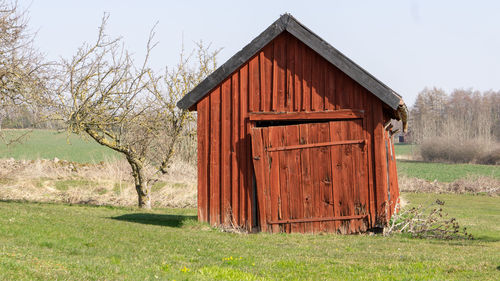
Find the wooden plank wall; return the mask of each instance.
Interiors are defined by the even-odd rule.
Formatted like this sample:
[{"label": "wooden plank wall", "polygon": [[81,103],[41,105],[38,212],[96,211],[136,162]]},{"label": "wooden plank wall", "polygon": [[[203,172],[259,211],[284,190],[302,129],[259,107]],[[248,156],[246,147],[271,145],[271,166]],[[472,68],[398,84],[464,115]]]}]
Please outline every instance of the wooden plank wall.
[{"label": "wooden plank wall", "polygon": [[378,185],[387,186],[382,102],[368,91],[288,33],[284,32],[267,45],[251,59],[215,88],[197,104],[198,118],[198,210],[199,220],[210,222],[213,226],[229,222],[250,229],[257,224],[257,218],[252,218],[252,194],[253,166],[251,156],[251,146],[250,133],[253,123],[248,120],[248,114],[252,112],[277,112],[320,111],[346,109],[360,109],[365,111],[366,117],[364,134],[368,141],[367,159],[370,163],[367,173],[369,178],[370,226],[376,226],[378,215],[386,212],[387,188],[374,188]]}]

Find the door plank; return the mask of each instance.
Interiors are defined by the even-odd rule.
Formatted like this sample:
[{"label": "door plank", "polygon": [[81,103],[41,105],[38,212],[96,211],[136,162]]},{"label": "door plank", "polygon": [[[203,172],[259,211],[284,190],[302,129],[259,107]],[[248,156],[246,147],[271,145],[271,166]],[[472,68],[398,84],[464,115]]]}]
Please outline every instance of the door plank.
[{"label": "door plank", "polygon": [[[330,217],[334,216],[333,209],[333,202],[331,189],[332,183],[331,169],[330,166],[331,165],[330,152],[328,147],[320,147],[316,149],[318,150],[317,156],[314,162],[320,164],[315,167],[318,171],[319,179],[318,177],[319,183],[318,185],[319,189],[319,210],[321,217]],[[319,123],[318,130],[318,141],[321,142],[329,141],[331,137],[330,138],[329,123]],[[320,231],[325,232],[328,230],[329,222],[320,222]]]},{"label": "door plank", "polygon": [[[318,167],[318,161],[316,160],[320,152],[320,148],[314,147],[309,149],[311,165],[311,170],[312,206],[313,212],[312,217],[321,217],[321,211],[320,202],[321,198],[319,193],[320,189],[319,182],[320,184],[321,178],[320,170]],[[316,123],[311,123],[313,124],[309,124],[309,135],[311,142],[316,143],[320,142],[319,129],[320,124]],[[317,232],[320,231],[320,222],[313,222],[313,232]]]},{"label": "door plank", "polygon": [[[339,163],[341,155],[340,154],[340,147],[332,146],[330,148],[330,163],[332,179],[332,195],[334,204],[333,205],[334,216],[336,217],[340,216],[340,199],[341,185],[340,181],[341,179],[341,175],[339,167],[337,166]],[[330,139],[333,141],[337,141],[340,137],[340,129],[339,122],[329,122],[330,132]],[[333,225],[334,231],[337,232],[340,226],[340,222],[335,221]]]},{"label": "door plank", "polygon": [[270,221],[269,224],[276,224],[293,223],[297,223],[318,222],[337,221],[348,220],[352,220],[363,219],[367,217],[367,215],[351,215],[353,216],[348,216],[330,217],[310,218],[296,219],[282,220],[274,221]]},{"label": "door plank", "polygon": [[[341,145],[356,144],[361,144],[365,142],[366,141],[362,139],[359,139],[355,140],[351,140],[332,142],[321,142],[308,144],[300,145],[291,145],[281,146],[273,148],[268,149],[269,152],[276,151],[295,150],[309,148],[315,148],[329,146]],[[324,124],[328,124],[326,123],[321,123]]]},{"label": "door plank", "polygon": [[[288,176],[289,172],[289,160],[288,162],[289,152],[287,151],[277,151],[273,154],[279,154],[279,167],[280,193],[278,203],[280,208],[278,209],[281,219],[290,219],[290,185]],[[286,145],[286,126],[279,126],[278,133],[278,145],[282,146]],[[290,224],[282,224],[282,232],[290,233],[291,229]]]},{"label": "door plank", "polygon": [[[269,160],[270,164],[270,184],[271,210],[270,208],[271,215],[271,219],[274,221],[280,219],[279,212],[279,207],[278,205],[280,189],[280,179],[279,174],[280,170],[279,165],[280,161],[279,157],[279,153],[268,153]],[[269,146],[267,147],[272,147],[278,144],[279,134],[278,136],[279,131],[280,131],[278,127],[269,127]],[[272,232],[276,233],[280,231],[279,225],[272,225]]]},{"label": "door plank", "polygon": [[[264,171],[266,172],[264,184],[263,189],[265,203],[265,218],[266,222],[272,221],[271,214],[271,162],[270,164],[271,159],[268,153],[264,153]],[[270,143],[269,134],[269,128],[262,128],[262,135],[264,143],[264,149],[269,147]],[[267,232],[272,230],[270,226],[267,226]]]},{"label": "door plank", "polygon": [[[287,173],[287,182],[289,201],[289,209],[290,219],[295,219],[302,218],[303,208],[302,200],[301,199],[302,195],[300,191],[300,185],[299,183],[300,179],[299,175],[300,169],[300,151],[296,150],[286,151],[286,159],[288,168]],[[285,143],[288,145],[294,145],[299,144],[299,125],[292,125],[290,126],[285,126]],[[291,232],[299,233],[303,233],[304,228],[302,224],[291,224]]]},{"label": "door plank", "polygon": [[257,196],[259,212],[259,219],[261,231],[267,231],[266,208],[265,198],[264,194],[264,190],[266,182],[265,178],[268,171],[266,171],[265,160],[267,158],[265,154],[263,142],[263,136],[261,128],[254,128],[251,130],[252,152],[252,156],[255,173],[256,182],[257,190]]},{"label": "door plank", "polygon": [[[303,205],[303,218],[312,218],[313,216],[312,198],[311,175],[311,169],[310,152],[306,149],[302,149],[304,150],[299,150],[300,154],[301,168],[300,176],[301,180],[300,185],[302,195],[301,200],[301,205]],[[305,145],[311,143],[309,129],[310,124],[300,124],[299,127],[300,143]],[[304,233],[313,233],[313,227],[312,223],[304,223]]]}]

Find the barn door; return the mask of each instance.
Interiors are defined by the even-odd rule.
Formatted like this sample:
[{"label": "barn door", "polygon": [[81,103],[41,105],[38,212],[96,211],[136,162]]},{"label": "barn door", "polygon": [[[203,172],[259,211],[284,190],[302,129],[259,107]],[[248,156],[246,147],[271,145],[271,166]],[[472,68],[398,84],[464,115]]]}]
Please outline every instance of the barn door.
[{"label": "barn door", "polygon": [[365,229],[368,206],[368,188],[366,152],[362,118],[318,123],[310,123],[282,126],[258,127],[252,129],[252,143],[253,159],[257,183],[257,194],[261,231],[280,232],[332,232],[353,233]]}]

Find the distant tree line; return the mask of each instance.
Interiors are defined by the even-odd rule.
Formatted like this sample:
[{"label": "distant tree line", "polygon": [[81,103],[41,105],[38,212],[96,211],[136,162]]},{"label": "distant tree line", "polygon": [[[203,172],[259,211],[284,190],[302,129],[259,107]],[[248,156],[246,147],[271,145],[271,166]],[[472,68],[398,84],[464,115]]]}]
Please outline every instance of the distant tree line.
[{"label": "distant tree line", "polygon": [[411,138],[414,143],[422,143],[430,139],[440,138],[463,142],[474,140],[485,142],[500,142],[500,91],[486,91],[482,92],[470,89],[457,89],[448,94],[443,90],[438,88],[426,88],[419,93],[414,105],[410,111],[409,129],[411,133]]},{"label": "distant tree line", "polygon": [[7,107],[3,108],[2,112],[0,115],[0,128],[7,129],[43,129],[60,130],[65,128],[63,123],[58,121],[50,120],[42,120],[39,118],[40,112],[44,110],[32,105],[28,105],[24,103],[16,106]]}]

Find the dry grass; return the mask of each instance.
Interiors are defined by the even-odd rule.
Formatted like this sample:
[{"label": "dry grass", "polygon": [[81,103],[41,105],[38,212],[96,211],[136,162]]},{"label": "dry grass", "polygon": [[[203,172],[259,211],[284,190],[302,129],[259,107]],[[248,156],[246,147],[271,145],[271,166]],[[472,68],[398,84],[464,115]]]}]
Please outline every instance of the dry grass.
[{"label": "dry grass", "polygon": [[399,176],[398,180],[400,191],[405,192],[441,193],[470,194],[486,194],[492,196],[500,196],[500,180],[491,177],[481,176],[468,176],[465,178],[456,180],[450,183],[446,183],[435,181],[429,181],[422,179],[413,177]]},{"label": "dry grass", "polygon": [[[137,197],[129,167],[125,161],[107,161],[96,164],[84,164],[59,160],[26,160],[0,159],[0,200],[22,200],[38,202],[61,202],[75,204],[109,205],[120,206],[135,206],[137,202]],[[175,161],[172,165],[170,174],[162,177],[159,181],[151,187],[153,207],[197,207],[196,172],[196,166],[182,161]],[[486,194],[492,196],[500,196],[500,180],[495,178],[476,175],[457,180],[450,183],[435,181],[429,181],[419,178],[403,176],[399,176],[399,188],[403,192],[446,193],[469,194]]]},{"label": "dry grass", "polygon": [[[137,197],[129,167],[125,161],[103,162],[96,164],[84,164],[58,160],[19,160],[9,159],[0,159],[0,200],[22,200],[40,202],[60,202],[78,204],[110,205],[121,206],[134,206],[137,202]],[[153,207],[196,207],[196,168],[192,165],[177,161],[172,164],[170,174],[162,177],[156,184],[151,187]]]}]

